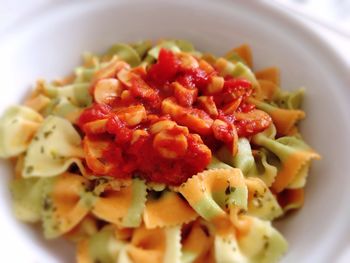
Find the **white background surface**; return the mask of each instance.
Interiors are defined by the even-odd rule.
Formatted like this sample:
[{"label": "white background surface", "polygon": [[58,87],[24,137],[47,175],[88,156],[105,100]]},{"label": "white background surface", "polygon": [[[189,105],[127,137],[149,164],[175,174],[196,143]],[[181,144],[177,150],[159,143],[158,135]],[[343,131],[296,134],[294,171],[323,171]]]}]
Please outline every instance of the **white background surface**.
[{"label": "white background surface", "polygon": [[294,15],[295,18],[302,21],[309,27],[323,38],[325,42],[330,43],[336,51],[340,53],[347,62],[350,69],[350,0],[273,0],[271,1],[267,0],[265,4],[270,4],[275,5],[282,9],[286,10],[290,13]]},{"label": "white background surface", "polygon": [[[41,0],[29,1],[1,1],[0,12],[0,30],[6,31],[11,29],[12,26],[16,27],[16,21],[19,20],[25,21],[27,19],[37,18],[34,16],[39,12],[35,11],[45,8],[45,6],[58,2],[54,0],[45,1]],[[325,39],[325,41],[331,44],[343,58],[348,63],[348,67],[350,67],[350,60],[349,39],[339,34],[334,32],[334,30],[330,30],[318,24],[313,22],[308,18],[299,17],[299,15],[295,14],[305,23],[304,25],[312,28]],[[24,75],[25,80],[16,80],[15,83],[18,84],[24,83],[30,79],[32,80],[39,74],[38,72],[42,71],[49,72],[49,69],[42,67],[35,69],[29,69],[29,73],[26,75]],[[339,262],[349,262],[350,258],[346,256],[347,253],[346,247],[343,251],[339,251],[339,255],[344,254],[345,256],[339,256],[344,259],[339,259]],[[27,57],[23,59],[27,62],[27,66],[30,65],[31,58],[35,57],[35,54],[37,54],[37,50],[33,50],[33,57]],[[307,112],[311,114],[311,118],[314,113],[312,111],[313,107],[312,102],[310,108]],[[287,68],[292,68],[294,62],[291,60],[291,67],[286,61],[285,66]],[[67,66],[66,65],[58,68],[58,75]],[[315,141],[321,141],[321,135],[315,135],[319,138],[311,138]],[[334,113],[330,112],[324,114],[331,116],[338,116]],[[319,97],[320,101],[327,102],[327,98]],[[50,54],[50,50],[43,50],[43,54]],[[314,91],[310,90],[310,93],[314,92],[313,97],[314,95],[316,99],[318,95]],[[287,80],[292,83],[296,83],[297,81],[290,79]],[[29,232],[23,228],[18,230],[18,232],[23,231]],[[13,254],[16,255],[16,253],[22,253],[20,250],[18,251],[14,251]],[[214,43],[213,40],[209,40],[213,42],[208,43],[206,47]],[[276,50],[276,54],[282,54],[280,50]],[[11,232],[2,231],[7,234],[11,236]],[[296,49],[300,48],[296,42],[295,43]],[[293,73],[297,75],[299,73],[295,72],[290,72],[293,77]],[[298,220],[296,218],[293,223],[297,224]],[[18,262],[9,259],[7,262]],[[328,80],[332,79],[332,76],[327,76]],[[307,235],[308,230],[305,228],[305,235]],[[42,41],[48,41],[48,39],[43,38]],[[274,57],[273,60],[278,61],[278,58]],[[305,74],[305,78],[307,79],[309,75]],[[328,229],[320,229],[320,231],[325,231]],[[321,67],[319,72],[324,72]],[[322,86],[322,83],[316,82],[321,86]],[[57,59],[54,54],[52,57]],[[338,120],[340,126],[341,125],[340,120]],[[350,242],[349,240],[345,240],[345,242]],[[333,83],[337,83],[335,79]],[[52,72],[46,74],[53,74]],[[344,104],[340,106],[345,107]],[[65,46],[68,46],[67,42]],[[275,49],[278,49],[277,45]],[[63,54],[67,56],[67,53]],[[318,125],[316,120],[316,126]],[[3,248],[6,246],[0,246]],[[320,248],[320,254],[322,249]],[[346,137],[345,133],[343,136]],[[76,46],[75,48],[79,50]],[[331,111],[333,109],[328,109]],[[291,260],[287,262],[292,262]],[[275,26],[278,28],[278,25]],[[327,107],[327,104],[324,105]],[[320,59],[322,60],[322,56]],[[334,96],[336,97],[336,93]],[[304,238],[308,238],[307,236]],[[25,39],[22,40],[26,41]],[[78,51],[81,52],[82,50]],[[255,48],[258,49],[258,47]],[[12,64],[15,65],[15,63]],[[334,106],[337,107],[337,105]],[[12,234],[15,235],[15,233]]]}]

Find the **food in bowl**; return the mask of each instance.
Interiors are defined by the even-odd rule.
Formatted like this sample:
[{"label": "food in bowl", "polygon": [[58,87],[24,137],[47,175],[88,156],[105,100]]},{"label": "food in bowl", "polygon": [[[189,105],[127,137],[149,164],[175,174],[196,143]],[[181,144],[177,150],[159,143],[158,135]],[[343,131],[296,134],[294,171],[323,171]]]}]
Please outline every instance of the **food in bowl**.
[{"label": "food in bowl", "polygon": [[287,242],[271,224],[273,220],[282,216],[288,211],[302,207],[304,197],[304,188],[311,160],[320,157],[303,140],[296,126],[306,115],[300,108],[304,89],[288,92],[280,89],[278,69],[273,67],[256,72],[252,71],[252,55],[248,45],[243,45],[232,50],[222,57],[196,51],[192,44],[182,40],[163,40],[154,45],[149,41],[127,44],[115,44],[103,55],[85,54],[84,64],[68,77],[50,82],[39,80],[34,90],[22,106],[12,106],[2,116],[0,122],[0,157],[11,159],[15,165],[15,177],[11,184],[14,212],[19,219],[31,223],[41,222],[45,238],[64,237],[77,243],[77,262],[277,262],[287,250]]}]

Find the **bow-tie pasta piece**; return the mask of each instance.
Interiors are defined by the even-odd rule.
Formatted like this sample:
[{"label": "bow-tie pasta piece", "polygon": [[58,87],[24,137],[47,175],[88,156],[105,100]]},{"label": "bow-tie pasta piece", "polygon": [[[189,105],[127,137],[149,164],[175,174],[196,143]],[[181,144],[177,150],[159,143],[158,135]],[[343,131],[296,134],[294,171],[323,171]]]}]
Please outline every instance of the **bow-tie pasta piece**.
[{"label": "bow-tie pasta piece", "polygon": [[107,225],[98,232],[88,238],[79,241],[77,248],[77,255],[76,259],[77,263],[93,263],[97,262],[104,263],[113,263],[117,262],[124,263],[133,263],[127,254],[126,247],[127,249],[127,243],[123,240],[119,239],[117,229],[112,225]]},{"label": "bow-tie pasta piece", "polygon": [[233,169],[218,169],[208,170],[198,174],[187,180],[184,184],[180,186],[178,190],[184,197],[199,215],[209,221],[214,220],[217,218],[225,217],[226,211],[232,206],[236,206],[245,209],[247,206],[247,189],[242,172],[238,169],[231,168]]},{"label": "bow-tie pasta piece", "polygon": [[282,215],[283,212],[275,196],[271,192],[264,182],[258,178],[254,177],[245,179],[248,190],[248,212],[247,210],[248,215],[254,216],[264,220],[272,220]]},{"label": "bow-tie pasta piece", "polygon": [[42,208],[43,194],[44,181],[39,178],[30,178],[26,179],[20,178],[12,181],[10,187],[13,199],[13,207],[15,215],[20,220],[33,223],[40,221],[41,217]]},{"label": "bow-tie pasta piece", "polygon": [[140,226],[142,218],[142,213],[144,209],[146,200],[147,190],[146,184],[143,180],[137,179],[133,179],[131,184],[124,187],[122,187],[118,190],[112,189],[108,189],[102,192],[95,202],[92,212],[95,216],[106,221],[114,224],[120,227],[136,227]]},{"label": "bow-tie pasta piece", "polygon": [[179,226],[174,227],[162,228],[148,229],[141,227],[135,229],[130,244],[127,249],[129,257],[131,258],[133,263],[181,263],[181,230]]},{"label": "bow-tie pasta piece", "polygon": [[259,101],[253,98],[250,98],[249,101],[254,104],[255,104],[257,108],[266,112],[270,115],[273,121],[273,122],[277,129],[278,134],[283,135],[288,135],[294,129],[296,124],[301,120],[305,118],[305,112],[301,110],[297,109],[292,109],[280,108],[272,105],[265,102]]},{"label": "bow-tie pasta piece", "polygon": [[81,144],[81,139],[79,133],[74,128],[69,121],[55,116],[51,116],[46,118],[37,132],[28,148],[24,162],[24,167],[22,175],[24,178],[33,177],[49,177],[58,175],[64,172],[74,163],[79,167],[81,172],[85,174],[85,169],[80,160],[85,156]]},{"label": "bow-tie pasta piece", "polygon": [[214,237],[209,229],[210,228],[207,223],[199,219],[194,222],[190,224],[183,226],[182,232],[183,236],[182,243],[182,262],[187,263],[208,262],[205,260],[213,260],[209,254],[214,243]]},{"label": "bow-tie pasta piece", "polygon": [[30,108],[23,106],[12,106],[6,111],[0,119],[0,157],[5,158],[13,157],[25,152],[33,137],[36,132],[40,126],[43,120],[42,116]]},{"label": "bow-tie pasta piece", "polygon": [[80,107],[86,107],[92,104],[92,97],[89,92],[90,83],[74,83],[64,86],[56,86],[49,84],[44,85],[44,91],[45,95],[52,99],[56,98],[59,99],[64,98],[70,102],[74,105]]},{"label": "bow-tie pasta piece", "polygon": [[69,173],[65,173],[55,177],[41,179],[45,180],[42,217],[45,238],[55,238],[72,230],[89,212],[92,208],[96,198],[89,190],[90,188],[90,182],[82,176]]},{"label": "bow-tie pasta piece", "polygon": [[[278,171],[277,166],[278,168],[279,164],[278,160],[275,161],[276,165],[273,165],[273,163],[270,159],[274,160],[272,154],[267,151],[266,149],[262,148],[261,149],[253,151],[254,162],[252,167],[251,168],[248,173],[248,177],[257,177],[263,181],[266,185],[266,186],[270,187],[275,180]],[[269,158],[271,163],[267,162]]]},{"label": "bow-tie pasta piece", "polygon": [[229,234],[225,236],[216,235],[214,243],[215,257],[216,262],[252,262],[275,263],[283,256],[287,249],[287,243],[280,233],[272,227],[270,221],[264,221],[254,217],[248,216],[238,216],[236,222],[234,223],[236,228],[236,233]]},{"label": "bow-tie pasta piece", "polygon": [[267,133],[270,131],[266,131],[256,135],[252,138],[252,142],[257,145],[264,147],[276,155],[279,159],[281,163],[278,173],[275,180],[272,185],[272,189],[277,192],[280,192],[294,182],[295,179],[302,180],[303,176],[298,176],[299,173],[302,173],[305,177],[305,167],[309,166],[312,159],[319,159],[321,156],[314,151],[301,139],[295,137],[285,136],[287,137],[282,137],[276,140],[272,138]]}]

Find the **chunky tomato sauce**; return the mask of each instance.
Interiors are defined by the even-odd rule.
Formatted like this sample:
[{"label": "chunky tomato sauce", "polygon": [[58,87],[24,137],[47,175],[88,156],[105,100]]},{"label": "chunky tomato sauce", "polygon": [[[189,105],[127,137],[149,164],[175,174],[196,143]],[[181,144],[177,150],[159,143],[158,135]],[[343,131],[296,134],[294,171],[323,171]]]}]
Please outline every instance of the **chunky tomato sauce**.
[{"label": "chunky tomato sauce", "polygon": [[[130,69],[127,65],[117,62],[103,72],[98,73],[94,81],[91,91],[95,98],[95,103],[81,114],[78,124],[85,135],[84,143],[87,165],[94,174],[113,176],[117,178],[126,178],[137,176],[153,182],[165,183],[171,185],[179,185],[193,175],[204,170],[211,161],[212,152],[224,144],[233,152],[239,137],[249,137],[265,129],[271,122],[269,115],[255,109],[254,105],[247,102],[247,98],[253,94],[252,84],[248,80],[227,76],[220,76],[214,66],[205,61],[186,53],[174,53],[165,49],[161,49],[157,62],[148,68],[140,67]],[[97,101],[96,95],[105,99]],[[103,97],[105,91],[110,95]]]}]

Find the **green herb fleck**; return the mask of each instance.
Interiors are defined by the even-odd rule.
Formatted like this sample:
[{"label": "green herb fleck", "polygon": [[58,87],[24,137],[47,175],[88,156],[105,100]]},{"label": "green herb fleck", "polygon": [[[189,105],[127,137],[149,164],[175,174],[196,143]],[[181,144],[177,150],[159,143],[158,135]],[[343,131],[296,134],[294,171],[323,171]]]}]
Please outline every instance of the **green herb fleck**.
[{"label": "green herb fleck", "polygon": [[236,188],[235,187],[227,186],[227,188],[225,190],[225,194],[228,195],[236,191]]},{"label": "green herb fleck", "polygon": [[225,190],[225,194],[228,195],[230,194],[230,186],[227,186]]},{"label": "green herb fleck", "polygon": [[57,155],[56,152],[52,151],[50,152],[52,159],[56,160],[54,159],[57,159]]},{"label": "green herb fleck", "polygon": [[48,138],[52,133],[52,131],[48,131],[44,132],[44,138]]},{"label": "green herb fleck", "polygon": [[109,181],[105,178],[101,177],[102,178],[98,178],[94,180],[92,184],[92,188],[95,188],[99,186],[107,183]]},{"label": "green herb fleck", "polygon": [[26,173],[29,174],[33,172],[34,168],[33,166],[27,166],[26,169]]},{"label": "green herb fleck", "polygon": [[47,197],[44,199],[43,208],[45,210],[49,210],[52,206],[52,202],[51,198]]},{"label": "green herb fleck", "polygon": [[241,215],[246,213],[247,212],[243,209],[241,209],[238,211],[238,215]]},{"label": "green herb fleck", "polygon": [[82,187],[83,187],[85,192],[90,192],[94,190],[94,184],[89,182],[84,182],[82,183]]},{"label": "green herb fleck", "polygon": [[267,250],[269,246],[269,242],[267,240],[264,244],[264,250]]}]

